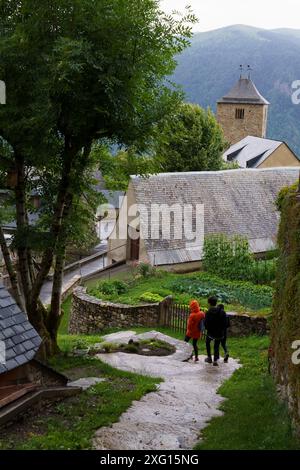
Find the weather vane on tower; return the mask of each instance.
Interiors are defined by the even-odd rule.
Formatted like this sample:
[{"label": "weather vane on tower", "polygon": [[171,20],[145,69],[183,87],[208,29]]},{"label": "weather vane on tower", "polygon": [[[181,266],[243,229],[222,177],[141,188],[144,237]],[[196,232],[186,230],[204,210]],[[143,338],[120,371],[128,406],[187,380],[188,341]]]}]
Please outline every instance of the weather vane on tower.
[{"label": "weather vane on tower", "polygon": [[[250,81],[251,77],[251,73],[253,69],[252,69],[250,65],[247,65],[248,78]],[[240,70],[240,76],[241,80],[243,78],[243,74],[245,69],[244,70],[244,66],[242,63],[239,68]]]}]

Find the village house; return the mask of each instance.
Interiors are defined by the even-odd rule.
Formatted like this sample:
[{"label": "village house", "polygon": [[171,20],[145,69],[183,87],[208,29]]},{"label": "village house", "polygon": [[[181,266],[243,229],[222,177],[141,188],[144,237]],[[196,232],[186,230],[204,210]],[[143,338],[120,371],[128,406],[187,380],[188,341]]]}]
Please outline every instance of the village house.
[{"label": "village house", "polygon": [[287,166],[292,167],[300,167],[300,160],[285,142],[267,139],[252,136],[248,136],[230,147],[223,155],[225,162],[230,163],[237,163],[240,168],[262,168],[283,167]]},{"label": "village house", "polygon": [[[148,177],[131,176],[126,198],[123,202],[115,228],[109,239],[108,253],[109,263],[140,261],[174,271],[184,271],[196,269],[202,264],[204,236],[213,234],[240,235],[248,239],[252,253],[261,255],[275,247],[278,227],[280,217],[275,204],[278,193],[282,188],[294,184],[299,177],[299,168],[275,168],[271,169],[245,169],[214,172],[201,172],[158,174]],[[204,207],[203,224],[198,227],[197,239],[194,245],[182,230],[184,223],[182,216],[186,205]],[[158,219],[151,220],[151,210],[153,203],[158,206],[167,205],[171,213],[163,215],[165,220],[169,214],[171,239],[164,239],[161,225],[154,230],[161,235],[154,239],[150,237],[154,223],[158,225]],[[183,236],[179,239],[174,235],[182,232]],[[182,213],[177,211],[179,205],[182,209]],[[161,214],[159,224],[163,221]]]}]

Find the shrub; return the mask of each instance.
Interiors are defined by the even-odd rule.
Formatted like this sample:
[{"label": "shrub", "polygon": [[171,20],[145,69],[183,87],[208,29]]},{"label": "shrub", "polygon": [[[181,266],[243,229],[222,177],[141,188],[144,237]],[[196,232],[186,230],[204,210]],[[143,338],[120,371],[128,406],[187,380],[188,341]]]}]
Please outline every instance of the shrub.
[{"label": "shrub", "polygon": [[277,264],[278,260],[276,259],[269,259],[271,260],[253,261],[251,268],[248,279],[257,284],[269,284],[276,279]]},{"label": "shrub", "polygon": [[140,300],[143,302],[155,303],[159,303],[163,301],[164,299],[161,295],[150,292],[145,292],[140,296]]},{"label": "shrub", "polygon": [[112,343],[110,343],[106,342],[108,343],[103,343],[101,346],[102,349],[107,353],[113,352],[116,348],[116,344]]},{"label": "shrub", "polygon": [[99,294],[103,294],[107,296],[116,295],[120,295],[125,293],[128,292],[129,287],[128,286],[125,282],[119,280],[115,280],[113,281],[104,281],[100,283],[95,287],[88,290],[88,292],[92,295],[96,295],[94,296],[99,297]]},{"label": "shrub", "polygon": [[270,283],[275,280],[277,263],[276,257],[277,251],[275,250],[266,255],[266,260],[255,260],[250,252],[248,240],[240,236],[228,237],[225,235],[214,235],[206,238],[204,245],[204,268],[207,272],[229,279],[250,281],[259,284]]},{"label": "shrub", "polygon": [[214,274],[230,279],[245,279],[245,275],[250,272],[253,260],[249,250],[249,243],[246,238],[239,236],[230,237],[220,234],[218,235],[213,235],[205,238],[204,249],[204,259],[203,264],[205,270]]},{"label": "shrub", "polygon": [[81,338],[80,338],[76,340],[72,346],[72,349],[75,350],[85,350],[89,349],[89,345],[87,341],[85,339]]},{"label": "shrub", "polygon": [[154,274],[154,269],[151,264],[145,263],[139,263],[138,267],[138,271],[141,276],[145,278],[150,276]]}]

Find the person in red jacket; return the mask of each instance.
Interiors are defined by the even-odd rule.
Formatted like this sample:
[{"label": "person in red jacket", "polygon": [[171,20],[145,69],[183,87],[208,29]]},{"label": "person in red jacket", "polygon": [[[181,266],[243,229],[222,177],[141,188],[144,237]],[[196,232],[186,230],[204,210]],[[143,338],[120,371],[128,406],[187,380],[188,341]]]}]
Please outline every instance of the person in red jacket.
[{"label": "person in red jacket", "polygon": [[198,341],[202,336],[201,326],[201,322],[205,319],[205,313],[201,311],[199,304],[195,299],[190,302],[190,315],[188,321],[187,330],[185,340],[187,342],[189,342],[191,338],[193,341],[193,345],[195,356],[195,362],[199,362],[198,353]]}]

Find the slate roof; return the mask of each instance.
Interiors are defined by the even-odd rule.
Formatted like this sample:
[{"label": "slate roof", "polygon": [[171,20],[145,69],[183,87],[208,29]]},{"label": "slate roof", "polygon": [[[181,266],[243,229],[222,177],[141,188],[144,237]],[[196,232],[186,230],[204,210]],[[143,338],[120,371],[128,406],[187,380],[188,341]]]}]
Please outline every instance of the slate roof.
[{"label": "slate roof", "polygon": [[14,300],[1,283],[0,284],[0,340],[5,342],[6,358],[6,364],[0,364],[0,374],[7,372],[31,361],[37,353],[42,341],[40,337],[28,320],[26,315],[22,312]]},{"label": "slate roof", "polygon": [[218,101],[218,103],[235,103],[247,104],[268,105],[270,104],[260,93],[251,79],[247,78],[240,78],[238,81],[230,91],[230,92]]},{"label": "slate roof", "polygon": [[[151,203],[172,205],[177,204],[204,204],[204,235],[223,233],[229,235],[240,235],[248,237],[252,253],[263,253],[275,247],[280,215],[276,210],[275,200],[281,188],[295,183],[299,177],[299,168],[273,168],[271,169],[247,169],[212,172],[171,173],[154,175],[148,178],[133,176],[131,182],[140,213],[140,226],[142,237],[146,238],[144,230],[148,226],[146,222],[150,213]],[[187,238],[166,240],[161,238],[156,240],[148,238],[143,240],[150,263],[157,265],[168,265],[201,260],[203,255],[203,245],[190,246]],[[172,229],[177,228],[182,224],[182,219],[174,217],[171,224]],[[151,221],[150,226],[155,224]]]},{"label": "slate roof", "polygon": [[237,162],[241,168],[255,168],[259,166],[276,150],[282,145],[287,145],[283,142],[256,137],[251,136],[247,136],[247,137],[238,142],[230,147],[223,155],[224,160],[230,162]]}]

